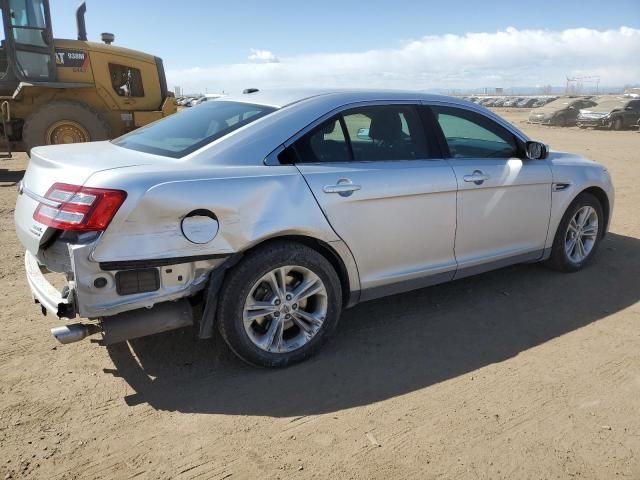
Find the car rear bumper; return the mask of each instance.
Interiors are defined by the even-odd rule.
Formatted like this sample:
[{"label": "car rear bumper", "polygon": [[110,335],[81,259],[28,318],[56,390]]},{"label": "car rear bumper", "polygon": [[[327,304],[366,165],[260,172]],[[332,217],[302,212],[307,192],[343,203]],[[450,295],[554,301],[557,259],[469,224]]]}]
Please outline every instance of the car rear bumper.
[{"label": "car rear bumper", "polygon": [[49,313],[59,318],[71,319],[76,316],[75,296],[75,292],[71,284],[64,296],[47,280],[42,272],[40,265],[35,256],[28,251],[25,252],[25,267],[27,279],[34,301],[41,305],[43,314]]}]

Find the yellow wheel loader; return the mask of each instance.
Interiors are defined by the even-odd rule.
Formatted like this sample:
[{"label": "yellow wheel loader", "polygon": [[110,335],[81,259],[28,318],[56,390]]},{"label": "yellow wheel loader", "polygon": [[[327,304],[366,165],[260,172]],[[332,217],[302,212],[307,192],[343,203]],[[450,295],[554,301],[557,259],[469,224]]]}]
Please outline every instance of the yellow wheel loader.
[{"label": "yellow wheel loader", "polygon": [[176,112],[177,108],[174,96],[168,89],[162,60],[155,56],[113,45],[114,34],[102,33],[102,43],[87,41],[85,22],[86,4],[81,3],[76,13],[78,40],[53,39],[49,0],[0,0],[4,34],[0,47],[0,134],[11,148],[29,150],[40,145],[83,142],[110,139]]}]

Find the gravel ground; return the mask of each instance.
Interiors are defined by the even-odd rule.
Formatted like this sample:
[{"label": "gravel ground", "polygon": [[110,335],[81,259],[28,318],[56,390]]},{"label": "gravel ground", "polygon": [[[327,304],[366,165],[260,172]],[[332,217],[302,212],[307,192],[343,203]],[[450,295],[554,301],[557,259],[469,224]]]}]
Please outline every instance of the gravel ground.
[{"label": "gravel ground", "polygon": [[88,341],[60,347],[47,331],[59,322],[41,314],[31,302],[23,271],[23,255],[13,230],[14,185],[28,164],[24,154],[0,162],[0,243],[4,251],[0,267],[0,306],[3,334],[0,338],[0,478],[70,479],[75,478],[341,478],[364,479],[414,478],[503,479],[580,478],[587,479],[640,478],[640,200],[640,134],[635,132],[585,131],[574,128],[535,127],[523,123],[528,111],[498,111],[532,136],[557,149],[581,153],[608,165],[617,188],[617,202],[610,232],[594,262],[585,271],[571,275],[556,274],[538,265],[522,265],[361,305],[346,312],[333,340],[312,361],[286,370],[268,371],[251,368],[236,360],[220,340],[196,342],[190,330],[171,332],[106,349]]}]

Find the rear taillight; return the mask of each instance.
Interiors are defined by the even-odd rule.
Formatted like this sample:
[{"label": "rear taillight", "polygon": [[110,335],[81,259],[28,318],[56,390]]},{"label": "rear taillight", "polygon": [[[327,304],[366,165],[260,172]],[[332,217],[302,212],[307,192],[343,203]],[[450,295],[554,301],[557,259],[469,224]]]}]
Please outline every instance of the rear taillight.
[{"label": "rear taillight", "polygon": [[106,229],[117,211],[126,198],[126,191],[84,187],[56,182],[46,193],[45,198],[49,202],[40,202],[32,217],[37,221],[55,229],[78,231],[101,231]]}]

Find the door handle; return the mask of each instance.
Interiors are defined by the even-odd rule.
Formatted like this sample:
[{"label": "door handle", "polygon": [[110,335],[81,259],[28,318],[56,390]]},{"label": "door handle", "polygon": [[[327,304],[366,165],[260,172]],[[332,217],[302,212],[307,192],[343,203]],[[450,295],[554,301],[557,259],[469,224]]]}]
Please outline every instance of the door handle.
[{"label": "door handle", "polygon": [[475,170],[472,175],[465,175],[462,179],[466,182],[472,182],[476,184],[477,185],[481,185],[482,183],[490,178],[490,176],[485,174],[481,171],[479,170]]},{"label": "door handle", "polygon": [[336,193],[342,196],[350,196],[352,193],[361,189],[360,185],[353,184],[350,179],[341,179],[334,185],[327,185],[323,187],[324,193]]}]

